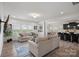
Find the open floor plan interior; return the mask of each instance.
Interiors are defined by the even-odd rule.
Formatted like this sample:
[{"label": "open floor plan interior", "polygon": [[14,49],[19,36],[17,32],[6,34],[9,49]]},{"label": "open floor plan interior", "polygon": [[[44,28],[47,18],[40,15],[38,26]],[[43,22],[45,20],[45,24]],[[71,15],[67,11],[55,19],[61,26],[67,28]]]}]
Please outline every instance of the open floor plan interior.
[{"label": "open floor plan interior", "polygon": [[0,57],[79,57],[79,2],[0,2],[0,33]]}]

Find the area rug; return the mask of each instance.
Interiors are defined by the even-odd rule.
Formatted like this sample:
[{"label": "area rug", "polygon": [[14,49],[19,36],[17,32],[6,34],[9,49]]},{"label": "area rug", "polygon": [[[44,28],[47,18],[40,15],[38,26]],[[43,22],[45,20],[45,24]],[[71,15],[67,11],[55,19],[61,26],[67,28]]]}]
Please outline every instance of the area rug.
[{"label": "area rug", "polygon": [[29,51],[30,50],[26,47],[24,47],[20,46],[22,47],[17,47],[16,50],[17,57],[24,57],[28,55]]},{"label": "area rug", "polygon": [[25,57],[29,55],[29,53],[28,42],[21,42],[15,41],[13,44],[15,55],[13,56],[20,57]]}]

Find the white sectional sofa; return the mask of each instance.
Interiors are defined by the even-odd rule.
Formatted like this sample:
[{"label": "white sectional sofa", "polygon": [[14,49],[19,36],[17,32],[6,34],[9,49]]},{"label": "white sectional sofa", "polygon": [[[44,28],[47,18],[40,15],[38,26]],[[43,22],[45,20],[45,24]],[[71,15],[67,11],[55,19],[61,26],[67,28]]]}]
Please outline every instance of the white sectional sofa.
[{"label": "white sectional sofa", "polygon": [[35,39],[35,42],[30,40],[28,41],[29,43],[29,49],[32,54],[37,57],[40,57],[45,55],[51,51],[52,51],[57,48],[59,47],[59,39],[57,35],[53,35],[49,37],[48,36],[46,37],[39,37]]}]

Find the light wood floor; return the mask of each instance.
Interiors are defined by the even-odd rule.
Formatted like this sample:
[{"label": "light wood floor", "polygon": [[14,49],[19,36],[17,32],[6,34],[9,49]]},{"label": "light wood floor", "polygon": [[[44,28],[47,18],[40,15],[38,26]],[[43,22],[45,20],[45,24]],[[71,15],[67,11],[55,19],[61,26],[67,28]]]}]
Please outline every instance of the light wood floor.
[{"label": "light wood floor", "polygon": [[[62,41],[60,40],[59,48],[54,50],[54,51],[51,52],[47,55],[44,57],[79,57],[79,44],[78,43],[74,43],[66,41]],[[23,43],[16,41],[11,41],[13,42],[5,43],[4,42],[2,54],[1,56],[4,57],[18,57],[17,55],[19,55],[16,51],[17,46],[18,47],[22,47],[21,46],[26,48],[30,47],[28,46],[28,42],[21,42]],[[20,56],[19,57],[33,57],[33,56],[29,51],[29,49],[27,54],[26,52],[26,55],[22,56],[24,55]],[[24,50],[24,52],[25,52],[25,51]]]}]

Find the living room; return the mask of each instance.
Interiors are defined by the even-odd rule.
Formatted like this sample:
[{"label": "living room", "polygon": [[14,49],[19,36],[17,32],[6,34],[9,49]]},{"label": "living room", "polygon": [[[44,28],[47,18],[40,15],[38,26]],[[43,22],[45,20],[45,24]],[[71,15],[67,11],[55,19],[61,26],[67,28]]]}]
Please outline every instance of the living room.
[{"label": "living room", "polygon": [[[46,57],[78,57],[79,55],[79,3],[73,2],[75,3],[71,2],[0,2],[2,10],[1,11],[3,12],[0,12],[2,15],[0,15],[1,19],[0,22],[1,24],[4,28],[1,27],[1,32],[3,36],[3,40],[1,40],[0,42],[2,42],[3,41],[3,43],[1,43],[0,43],[1,45],[0,47],[3,45],[1,56],[2,57],[36,57],[34,56],[39,57],[43,57],[41,56]],[[76,36],[72,34],[71,33],[71,32],[76,33]],[[69,33],[69,35],[68,36],[65,34]]]}]

